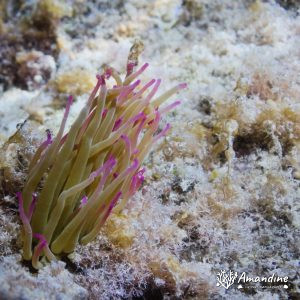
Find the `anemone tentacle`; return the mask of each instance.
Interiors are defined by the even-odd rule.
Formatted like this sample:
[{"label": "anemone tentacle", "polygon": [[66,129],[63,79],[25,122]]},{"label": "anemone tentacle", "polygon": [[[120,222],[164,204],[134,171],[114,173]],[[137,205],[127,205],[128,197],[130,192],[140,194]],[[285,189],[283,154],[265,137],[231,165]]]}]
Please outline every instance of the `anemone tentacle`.
[{"label": "anemone tentacle", "polygon": [[[144,159],[149,152],[153,144],[166,135],[171,127],[169,123],[159,132],[159,124],[162,116],[180,104],[179,100],[160,108],[161,104],[186,86],[185,82],[180,84],[157,97],[156,96],[161,83],[161,79],[153,79],[143,85],[138,78],[148,66],[148,62],[135,71],[136,65],[130,62],[127,67],[127,73],[123,81],[116,69],[105,65],[103,74],[96,76],[97,82],[86,103],[68,132],[64,132],[73,99],[72,95],[68,99],[64,115],[58,132],[54,138],[47,131],[47,138],[38,148],[30,163],[28,178],[22,192],[17,194],[19,202],[19,213],[23,228],[23,259],[32,260],[33,267],[38,268],[42,266],[40,258],[45,256],[49,261],[57,259],[55,255],[72,252],[78,243],[85,244],[93,240],[100,231],[109,216],[122,210],[128,201],[143,184],[145,168],[140,167]],[[106,82],[110,77],[116,84],[111,88],[107,87],[110,81]],[[43,183],[40,193],[33,192]]]}]

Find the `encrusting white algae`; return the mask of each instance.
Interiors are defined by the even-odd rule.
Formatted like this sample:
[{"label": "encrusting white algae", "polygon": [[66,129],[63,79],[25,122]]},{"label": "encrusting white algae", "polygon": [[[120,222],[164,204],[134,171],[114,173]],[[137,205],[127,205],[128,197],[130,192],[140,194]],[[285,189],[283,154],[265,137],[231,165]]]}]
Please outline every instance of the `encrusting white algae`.
[{"label": "encrusting white algae", "polygon": [[[299,5],[297,1],[263,0],[158,0],[94,1],[23,0],[0,2],[0,299],[254,299],[299,299],[299,231],[300,125],[299,50],[300,38]],[[129,101],[149,82],[141,101],[159,84],[158,78],[163,79],[147,110],[134,106],[142,103],[134,100],[132,106],[136,111],[131,113]],[[155,124],[160,96],[179,82],[188,82],[188,88],[180,92],[180,106],[175,95],[159,106],[160,122]],[[61,136],[59,132],[70,94],[74,97]],[[75,133],[69,134],[80,113],[86,108],[85,117]],[[137,64],[137,58],[151,64],[137,77],[127,82],[144,64]],[[146,149],[148,138],[153,140],[150,151],[142,162],[140,148]],[[100,78],[98,91],[89,104],[88,98]],[[103,203],[93,194],[102,193],[108,192]],[[128,62],[137,66],[127,69],[125,63],[129,52]],[[142,41],[129,50],[137,38]],[[121,85],[131,87],[133,91],[125,91]],[[137,142],[133,137],[141,126]],[[105,103],[98,98],[106,92]],[[106,128],[100,136],[98,129],[102,126]],[[44,155],[50,149],[56,155]],[[62,149],[69,158],[64,161]]]}]

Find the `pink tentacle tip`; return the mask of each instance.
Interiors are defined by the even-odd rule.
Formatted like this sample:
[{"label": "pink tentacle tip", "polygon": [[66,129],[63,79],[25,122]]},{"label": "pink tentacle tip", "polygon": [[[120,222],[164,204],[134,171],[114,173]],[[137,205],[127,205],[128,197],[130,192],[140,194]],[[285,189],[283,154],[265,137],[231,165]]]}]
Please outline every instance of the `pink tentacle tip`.
[{"label": "pink tentacle tip", "polygon": [[178,85],[178,89],[183,89],[187,88],[187,83],[181,83]]},{"label": "pink tentacle tip", "polygon": [[145,63],[141,68],[141,72],[143,72],[149,65],[149,63]]},{"label": "pink tentacle tip", "polygon": [[178,100],[165,107],[160,110],[160,112],[161,114],[169,112],[169,111],[174,109],[174,108],[180,104],[182,103],[180,102],[182,101]]},{"label": "pink tentacle tip", "polygon": [[38,244],[36,249],[35,252],[34,256],[38,257],[40,256],[43,249],[48,246],[48,243],[46,239],[43,235],[38,233],[34,233],[33,236],[35,238],[39,240],[39,244]]},{"label": "pink tentacle tip", "polygon": [[127,175],[133,171],[137,168],[139,164],[139,161],[136,157],[133,161],[132,165],[128,167],[126,171],[126,175]]},{"label": "pink tentacle tip", "polygon": [[107,168],[107,171],[108,169],[110,173],[111,171],[117,163],[117,160],[115,158],[111,158],[108,162],[108,164],[106,168]]},{"label": "pink tentacle tip", "polygon": [[147,118],[146,114],[143,112],[143,113],[140,124],[139,123],[139,127],[140,129],[138,130],[141,130],[140,126],[141,127],[143,127],[144,124]]},{"label": "pink tentacle tip", "polygon": [[127,74],[130,75],[133,71],[133,70],[136,65],[135,63],[128,63],[127,66]]},{"label": "pink tentacle tip", "polygon": [[129,148],[131,143],[130,144],[130,140],[127,135],[123,134],[121,136],[121,140],[122,138],[125,142],[127,148]]},{"label": "pink tentacle tip", "polygon": [[117,120],[116,120],[112,131],[115,131],[120,128],[121,124],[122,124],[123,118],[122,117],[120,118]]},{"label": "pink tentacle tip", "polygon": [[141,82],[141,80],[139,79],[137,80],[131,85],[130,86],[130,90],[134,90],[136,86],[137,87]]},{"label": "pink tentacle tip", "polygon": [[86,205],[88,201],[88,197],[87,196],[83,196],[83,198],[81,199],[79,208],[81,208],[85,205]]},{"label": "pink tentacle tip", "polygon": [[68,100],[69,103],[72,103],[74,99],[75,98],[71,95],[69,95]]},{"label": "pink tentacle tip", "polygon": [[117,203],[122,194],[122,193],[123,192],[119,191],[112,200],[109,206],[108,213],[107,211],[107,216],[111,213],[112,209],[116,206]]},{"label": "pink tentacle tip", "polygon": [[40,240],[42,242],[47,244],[47,241],[46,238],[44,237],[45,236],[39,233],[33,233],[33,237]]},{"label": "pink tentacle tip", "polygon": [[96,170],[91,173],[90,175],[90,179],[95,180],[93,179],[97,177],[108,168],[112,168],[116,163],[116,161],[114,157],[112,156],[110,156],[106,162],[100,167]]},{"label": "pink tentacle tip", "polygon": [[36,252],[37,256],[40,256],[41,254],[41,250],[42,252],[43,248],[47,246],[47,241],[45,240],[40,240],[40,244],[39,242]]},{"label": "pink tentacle tip", "polygon": [[171,127],[170,123],[167,123],[166,127],[162,130],[161,134],[165,135],[169,130]]},{"label": "pink tentacle tip", "polygon": [[32,195],[32,201],[30,205],[28,215],[28,219],[31,220],[32,215],[35,209],[38,198],[37,200],[37,195],[38,194],[34,193]]},{"label": "pink tentacle tip", "polygon": [[99,176],[102,170],[102,168],[99,168],[99,169],[95,171],[90,174],[90,179],[94,180],[97,176]]},{"label": "pink tentacle tip", "polygon": [[144,175],[142,174],[144,174],[146,170],[147,169],[143,168],[137,172],[137,177],[141,183],[144,181]]},{"label": "pink tentacle tip", "polygon": [[69,95],[67,102],[67,108],[68,108],[72,105],[74,98],[72,95]]},{"label": "pink tentacle tip", "polygon": [[108,110],[109,109],[105,108],[102,113],[102,118],[104,119],[106,117]]},{"label": "pink tentacle tip", "polygon": [[130,195],[132,195],[139,189],[142,184],[144,180],[144,176],[143,175],[145,171],[145,168],[144,168],[140,170],[132,177],[132,179],[130,189]]},{"label": "pink tentacle tip", "polygon": [[133,117],[132,116],[131,122],[133,122],[133,123],[137,121],[142,118],[144,118],[145,115],[144,112],[141,112],[139,113]]},{"label": "pink tentacle tip", "polygon": [[142,118],[141,122],[145,122],[146,118],[147,120],[147,116],[142,110],[141,115],[141,120]]},{"label": "pink tentacle tip", "polygon": [[106,79],[108,79],[112,76],[112,72],[113,72],[111,68],[109,68],[105,70],[105,74],[104,74]]},{"label": "pink tentacle tip", "polygon": [[52,143],[52,137],[51,133],[49,129],[46,130],[47,138],[47,142],[48,144]]},{"label": "pink tentacle tip", "polygon": [[155,83],[155,79],[153,79],[150,81],[141,88],[137,93],[138,96],[142,95],[145,91]]},{"label": "pink tentacle tip", "polygon": [[172,126],[168,123],[162,131],[154,137],[154,142],[155,142],[162,137],[165,136],[171,127]]},{"label": "pink tentacle tip", "polygon": [[139,160],[136,158],[135,158],[131,167],[133,169],[137,168],[139,164]]},{"label": "pink tentacle tip", "polygon": [[143,168],[141,169],[136,173],[140,174],[144,174],[146,170],[146,168]]},{"label": "pink tentacle tip", "polygon": [[137,174],[133,175],[131,182],[130,189],[130,196],[131,196],[135,193],[137,184],[137,175],[135,175]]},{"label": "pink tentacle tip", "polygon": [[67,100],[67,102],[64,115],[64,120],[66,120],[68,116],[70,109],[70,108],[72,104],[74,99],[72,95],[70,95]]},{"label": "pink tentacle tip", "polygon": [[176,107],[178,105],[182,103],[180,102],[182,101],[179,100],[175,101],[175,102],[171,104],[172,108]]},{"label": "pink tentacle tip", "polygon": [[108,163],[104,165],[105,171],[107,174],[110,173],[116,164],[117,163],[116,159],[112,158],[114,159],[112,159],[107,162]]},{"label": "pink tentacle tip", "polygon": [[106,163],[105,164],[111,165],[115,165],[117,161],[116,160],[114,156],[112,155],[110,155]]},{"label": "pink tentacle tip", "polygon": [[155,118],[148,123],[151,127],[152,126],[153,129],[156,130],[159,124],[159,122],[161,118],[160,112],[156,109],[155,112]]},{"label": "pink tentacle tip", "polygon": [[138,127],[138,133],[136,134],[140,134],[139,133],[142,129],[147,118],[147,117],[143,111],[141,117],[140,116],[141,121],[139,122],[139,119],[134,122],[134,127],[136,124],[140,123]]},{"label": "pink tentacle tip", "polygon": [[105,85],[105,72],[104,75],[101,75],[97,74],[96,77],[98,80],[98,84],[101,85]]}]

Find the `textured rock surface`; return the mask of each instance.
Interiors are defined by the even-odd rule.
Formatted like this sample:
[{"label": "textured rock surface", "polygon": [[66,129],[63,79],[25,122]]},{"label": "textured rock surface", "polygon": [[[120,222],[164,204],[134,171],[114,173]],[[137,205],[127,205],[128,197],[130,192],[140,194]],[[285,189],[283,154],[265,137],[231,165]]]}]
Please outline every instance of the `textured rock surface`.
[{"label": "textured rock surface", "polygon": [[[0,298],[9,299],[266,299],[299,299],[300,157],[300,19],[297,1],[264,1],[178,0],[79,1],[33,0],[29,1],[0,1],[0,32],[2,41],[0,47],[0,144],[4,145],[0,157]],[[46,128],[56,132],[67,96],[70,92],[77,98],[71,113],[75,117],[102,64],[107,63],[125,72],[125,64],[130,47],[136,38],[141,39],[146,47],[139,61],[150,63],[149,70],[143,79],[162,78],[165,88],[175,83],[185,81],[190,85],[181,95],[183,104],[164,119],[174,125],[171,134],[155,148],[146,160],[146,181],[143,187],[129,203],[122,215],[112,217],[97,240],[85,247],[79,246],[74,254],[60,262],[48,265],[37,274],[21,260],[19,233],[20,228],[14,192],[20,188],[25,177],[28,158],[44,135]],[[276,288],[257,283],[239,290],[236,283],[227,290],[216,286],[216,273],[223,269],[244,272],[249,276],[289,276],[288,289],[280,285]]]}]

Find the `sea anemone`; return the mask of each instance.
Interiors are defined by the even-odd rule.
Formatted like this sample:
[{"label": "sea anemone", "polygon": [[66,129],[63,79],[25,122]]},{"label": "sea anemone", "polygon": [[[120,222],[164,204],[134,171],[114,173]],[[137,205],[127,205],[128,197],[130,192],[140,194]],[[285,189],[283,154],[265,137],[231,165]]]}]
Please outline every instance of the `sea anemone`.
[{"label": "sea anemone", "polygon": [[[185,83],[180,84],[153,99],[161,83],[161,79],[153,79],[142,86],[137,77],[148,67],[147,63],[134,72],[135,65],[129,62],[127,66],[127,73],[123,81],[115,68],[104,66],[102,75],[97,75],[97,82],[87,102],[70,128],[68,132],[64,134],[65,126],[73,99],[71,95],[68,99],[64,115],[57,134],[53,139],[49,131],[46,139],[38,148],[33,156],[29,167],[28,176],[22,192],[17,193],[19,204],[19,212],[22,223],[23,251],[23,259],[32,261],[33,268],[38,268],[42,266],[40,258],[45,256],[49,261],[64,253],[69,253],[73,251],[77,243],[86,244],[94,239],[111,213],[122,210],[131,196],[137,191],[143,182],[145,169],[141,167],[142,162],[154,143],[160,138],[166,135],[170,128],[169,123],[158,133],[158,128],[162,115],[171,110],[181,102],[177,101],[164,107],[160,107],[169,97],[186,87]],[[106,82],[111,77],[116,83],[112,88],[108,88]]]}]

